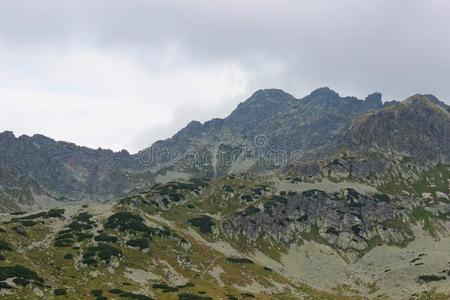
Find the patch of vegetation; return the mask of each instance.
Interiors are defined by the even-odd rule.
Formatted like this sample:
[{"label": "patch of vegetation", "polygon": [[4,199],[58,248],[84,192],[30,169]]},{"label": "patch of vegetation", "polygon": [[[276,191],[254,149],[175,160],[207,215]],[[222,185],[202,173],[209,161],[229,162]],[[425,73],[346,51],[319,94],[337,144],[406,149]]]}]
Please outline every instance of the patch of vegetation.
[{"label": "patch of vegetation", "polygon": [[213,298],[206,296],[195,295],[191,294],[183,293],[181,294],[179,294],[178,297],[179,300],[212,300]]},{"label": "patch of vegetation", "polygon": [[13,230],[18,234],[24,237],[27,237],[28,235],[24,227],[20,225],[16,225],[18,226],[15,226],[11,229]]},{"label": "patch of vegetation", "polygon": [[155,234],[157,231],[157,229],[151,228],[146,225],[143,218],[137,214],[126,211],[121,211],[109,217],[105,225],[105,229],[117,229],[122,232],[129,232],[133,233],[142,232],[151,234]]},{"label": "patch of vegetation", "polygon": [[314,224],[310,226],[310,230],[307,232],[302,232],[301,235],[302,238],[309,241],[317,241],[320,237],[319,231],[319,227],[315,224]]},{"label": "patch of vegetation", "polygon": [[[84,232],[91,229],[95,226],[95,221],[91,220],[92,215],[86,212],[83,212],[78,215],[72,219],[71,223],[66,226],[67,229],[60,231],[55,239],[54,245],[57,247],[74,247],[75,241],[80,242],[90,239],[94,236],[90,233]],[[57,212],[53,213],[57,215]]]},{"label": "patch of vegetation", "polygon": [[40,218],[47,218],[45,219],[52,218],[59,218],[63,216],[65,211],[64,209],[52,209],[46,212],[41,212],[25,216],[16,218],[14,218],[10,221],[15,222],[27,220],[32,220]]},{"label": "patch of vegetation", "polygon": [[57,288],[59,289],[54,289],[53,292],[54,295],[57,296],[62,296],[67,294],[67,289],[63,288]]},{"label": "patch of vegetation", "polygon": [[215,226],[215,222],[214,221],[211,217],[206,215],[202,215],[202,216],[188,220],[188,223],[197,228],[198,228],[201,233],[211,233],[212,231],[213,226]]},{"label": "patch of vegetation", "polygon": [[42,283],[44,280],[38,276],[37,272],[32,271],[25,267],[19,265],[16,265],[12,266],[4,266],[0,267],[0,281],[4,281],[8,279],[9,278],[13,278],[15,277],[32,281],[36,283],[37,282],[38,282]]},{"label": "patch of vegetation", "polygon": [[254,215],[261,212],[262,211],[258,208],[252,205],[248,206],[243,212],[242,215],[245,216],[249,216]]},{"label": "patch of vegetation", "polygon": [[110,263],[113,257],[119,258],[123,256],[122,251],[108,244],[102,243],[95,246],[88,247],[86,251],[82,257],[82,263],[89,265],[93,265],[97,263],[97,257],[101,261],[106,263],[106,265]]},{"label": "patch of vegetation", "polygon": [[250,202],[254,201],[253,196],[249,194],[244,194],[240,196],[240,200],[246,202]]},{"label": "patch of vegetation", "polygon": [[380,193],[376,193],[373,197],[380,202],[385,202],[390,203],[391,201],[390,197],[388,195]]},{"label": "patch of vegetation", "polygon": [[419,280],[427,283],[431,282],[438,281],[446,280],[446,276],[430,275],[422,275],[418,277]]},{"label": "patch of vegetation", "polygon": [[387,220],[383,222],[383,226],[387,227],[388,228],[394,228],[407,233],[409,236],[413,237],[413,232],[409,224],[406,223],[399,219],[394,219],[396,220]]},{"label": "patch of vegetation", "polygon": [[231,258],[227,258],[227,261],[231,263],[238,264],[251,264],[255,263],[251,260],[246,258],[239,258],[229,257]]},{"label": "patch of vegetation", "polygon": [[44,217],[47,218],[60,218],[64,216],[65,210],[63,209],[59,209],[55,208],[48,211]]},{"label": "patch of vegetation", "polygon": [[12,289],[12,286],[11,286],[5,282],[1,281],[0,284],[0,290],[3,289]]},{"label": "patch of vegetation", "polygon": [[159,289],[163,291],[161,292],[168,293],[176,292],[180,289],[177,287],[172,287],[162,283],[163,284],[153,284],[152,287],[154,289]]},{"label": "patch of vegetation", "polygon": [[423,208],[415,208],[412,213],[411,216],[415,221],[423,221],[424,223],[423,229],[430,233],[430,235],[434,236],[435,237],[437,236],[437,232],[434,220],[434,217],[432,213],[428,211]]},{"label": "patch of vegetation", "polygon": [[143,249],[149,248],[149,244],[148,240],[144,239],[140,240],[130,240],[126,242],[126,245],[130,247],[136,248]]},{"label": "patch of vegetation", "polygon": [[153,298],[144,295],[138,294],[136,294],[131,292],[123,291],[119,289],[112,289],[114,290],[110,290],[110,293],[120,296],[122,298],[128,299],[143,300],[153,300]]},{"label": "patch of vegetation", "polygon": [[108,299],[104,296],[103,295],[103,291],[101,290],[93,290],[89,293],[96,299],[94,300],[106,300]]},{"label": "patch of vegetation", "polygon": [[74,256],[72,255],[74,254],[69,253],[67,255],[66,253],[63,257],[63,259],[68,260],[72,260]]},{"label": "patch of vegetation", "polygon": [[268,201],[264,203],[264,211],[269,214],[272,214],[272,208],[277,206],[280,204],[287,204],[288,201],[286,197],[280,196],[274,195],[276,196],[272,196]]},{"label": "patch of vegetation", "polygon": [[95,237],[94,236],[94,240],[98,242],[109,242],[114,243],[118,242],[118,238],[116,236],[105,234],[107,233],[102,233]]},{"label": "patch of vegetation", "polygon": [[14,278],[13,281],[16,285],[25,287],[29,285],[31,282],[29,280],[22,278]]},{"label": "patch of vegetation", "polygon": [[12,249],[10,245],[5,241],[1,239],[0,240],[0,251],[12,251]]},{"label": "patch of vegetation", "polygon": [[419,175],[419,179],[413,184],[414,191],[419,195],[426,192],[431,192],[435,196],[435,192],[438,191],[444,192],[448,192],[449,187],[447,179],[450,178],[450,171],[447,165],[439,164]]}]

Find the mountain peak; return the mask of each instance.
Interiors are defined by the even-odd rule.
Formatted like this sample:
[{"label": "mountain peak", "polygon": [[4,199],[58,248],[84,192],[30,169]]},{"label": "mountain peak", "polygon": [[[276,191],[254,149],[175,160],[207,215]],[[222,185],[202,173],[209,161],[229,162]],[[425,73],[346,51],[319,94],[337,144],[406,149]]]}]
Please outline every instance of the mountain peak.
[{"label": "mountain peak", "polygon": [[378,92],[376,92],[367,96],[364,101],[365,105],[374,108],[378,108],[382,106],[383,105],[382,100],[382,94]]},{"label": "mountain peak", "polygon": [[0,133],[0,140],[7,139],[15,139],[15,136],[13,132],[11,131],[5,131]]},{"label": "mountain peak", "polygon": [[258,99],[271,97],[288,96],[292,97],[291,95],[280,89],[272,88],[268,89],[260,89],[254,92],[250,98],[248,99],[254,99],[254,98]]},{"label": "mountain peak", "polygon": [[328,97],[339,98],[339,94],[335,91],[331,89],[328,87],[321,87],[311,92],[310,97]]},{"label": "mountain peak", "polygon": [[445,108],[441,105],[444,103],[442,103],[436,98],[430,98],[429,96],[420,94],[416,94],[408,98],[402,102],[403,104],[408,105],[413,105],[415,106],[420,105],[424,105],[434,107]]}]

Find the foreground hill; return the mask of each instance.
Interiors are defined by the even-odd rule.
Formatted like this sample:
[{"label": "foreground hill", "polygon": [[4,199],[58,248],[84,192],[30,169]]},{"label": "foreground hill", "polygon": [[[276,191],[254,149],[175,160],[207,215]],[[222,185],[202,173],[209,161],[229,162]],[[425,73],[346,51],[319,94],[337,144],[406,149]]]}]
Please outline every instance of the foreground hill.
[{"label": "foreground hill", "polygon": [[320,182],[309,182],[283,175],[258,177],[243,175],[212,179],[182,181],[156,185],[147,191],[121,199],[118,203],[73,206],[30,214],[3,214],[0,238],[0,294],[3,299],[240,299],[449,299],[450,266],[448,213],[450,205],[445,199],[424,199],[412,196],[392,197],[364,184],[348,181],[335,182],[324,179]]}]

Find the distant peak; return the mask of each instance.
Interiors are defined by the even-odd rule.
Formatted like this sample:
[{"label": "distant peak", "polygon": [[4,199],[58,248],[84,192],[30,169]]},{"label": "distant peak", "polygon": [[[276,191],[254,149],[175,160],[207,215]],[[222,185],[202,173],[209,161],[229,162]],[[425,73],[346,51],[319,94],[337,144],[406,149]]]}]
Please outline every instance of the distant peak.
[{"label": "distant peak", "polygon": [[424,95],[418,94],[416,94],[408,98],[404,101],[402,101],[406,104],[422,103],[427,104],[432,104],[433,102],[431,99]]},{"label": "distant peak", "polygon": [[364,101],[381,101],[382,97],[382,94],[378,92],[375,92],[371,94],[366,97]]},{"label": "distant peak", "polygon": [[339,94],[333,90],[328,87],[322,87],[313,91],[309,96],[316,97],[328,97],[339,98]]},{"label": "distant peak", "polygon": [[185,127],[197,127],[202,125],[202,123],[198,121],[194,120],[190,122],[189,122],[187,126]]},{"label": "distant peak", "polygon": [[426,95],[418,94],[416,94],[399,103],[400,107],[413,107],[416,109],[430,108],[436,111],[443,112],[441,111],[449,112],[449,106],[448,106],[444,103],[440,101],[436,102],[434,100],[436,99],[431,98]]},{"label": "distant peak", "polygon": [[371,107],[376,108],[382,107],[383,103],[382,102],[382,94],[378,92],[376,92],[367,96],[364,101],[365,104]]},{"label": "distant peak", "polygon": [[15,136],[13,132],[11,131],[5,131],[0,133],[0,139],[15,139]]},{"label": "distant peak", "polygon": [[291,95],[280,89],[270,88],[272,89],[260,89],[256,91],[252,94],[251,98],[262,98],[278,96],[284,96],[288,95],[288,96],[292,97]]}]

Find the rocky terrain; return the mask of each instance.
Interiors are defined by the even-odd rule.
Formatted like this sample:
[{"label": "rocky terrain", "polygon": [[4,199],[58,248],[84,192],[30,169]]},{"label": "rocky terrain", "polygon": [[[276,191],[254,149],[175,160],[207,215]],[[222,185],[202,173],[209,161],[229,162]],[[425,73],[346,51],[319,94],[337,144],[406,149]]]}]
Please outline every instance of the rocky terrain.
[{"label": "rocky terrain", "polygon": [[1,231],[0,290],[3,299],[276,299],[448,299],[450,274],[450,244],[448,216],[443,210],[450,211],[450,202],[437,200],[425,201],[409,197],[391,197],[365,185],[348,182],[304,182],[281,175],[274,176],[233,175],[209,180],[189,180],[156,185],[147,191],[120,199],[117,203],[78,205],[32,213],[3,214]]},{"label": "rocky terrain", "polygon": [[[352,118],[363,113],[382,107],[381,94],[376,93],[369,96],[363,101],[353,97],[341,97],[335,92],[327,88],[320,88],[302,99],[297,99],[281,90],[271,89],[257,91],[249,99],[242,103],[226,119],[214,119],[204,123],[192,122],[173,137],[164,141],[160,141],[134,155],[129,154],[126,150],[117,153],[101,149],[90,149],[65,142],[58,142],[41,135],[15,137],[12,132],[6,131],[0,134],[0,167],[5,171],[0,173],[3,181],[12,176],[18,182],[12,192],[9,184],[1,185],[0,203],[9,203],[1,209],[7,210],[9,206],[13,208],[17,206],[29,209],[46,206],[49,201],[73,201],[110,200],[137,190],[144,190],[157,181],[159,176],[161,180],[194,176],[211,177],[251,170],[258,171],[258,164],[254,163],[260,158],[273,162],[278,157],[275,168],[286,163],[288,155],[294,151],[299,154],[322,145],[327,141]],[[256,152],[262,149],[266,151],[282,151],[285,155],[280,159],[277,152],[260,157]],[[16,193],[23,195],[18,203]]]},{"label": "rocky terrain", "polygon": [[0,253],[0,294],[3,299],[309,299],[450,299],[450,259],[450,180],[449,107],[432,95],[415,95],[403,101],[382,103],[380,94],[375,93],[362,100],[352,97],[341,97],[329,88],[322,88],[299,100],[280,90],[260,90],[238,106],[229,117],[204,123],[192,122],[170,139],[158,142],[136,154],[99,149],[94,150],[36,135],[16,137],[10,131],[0,134]]}]

